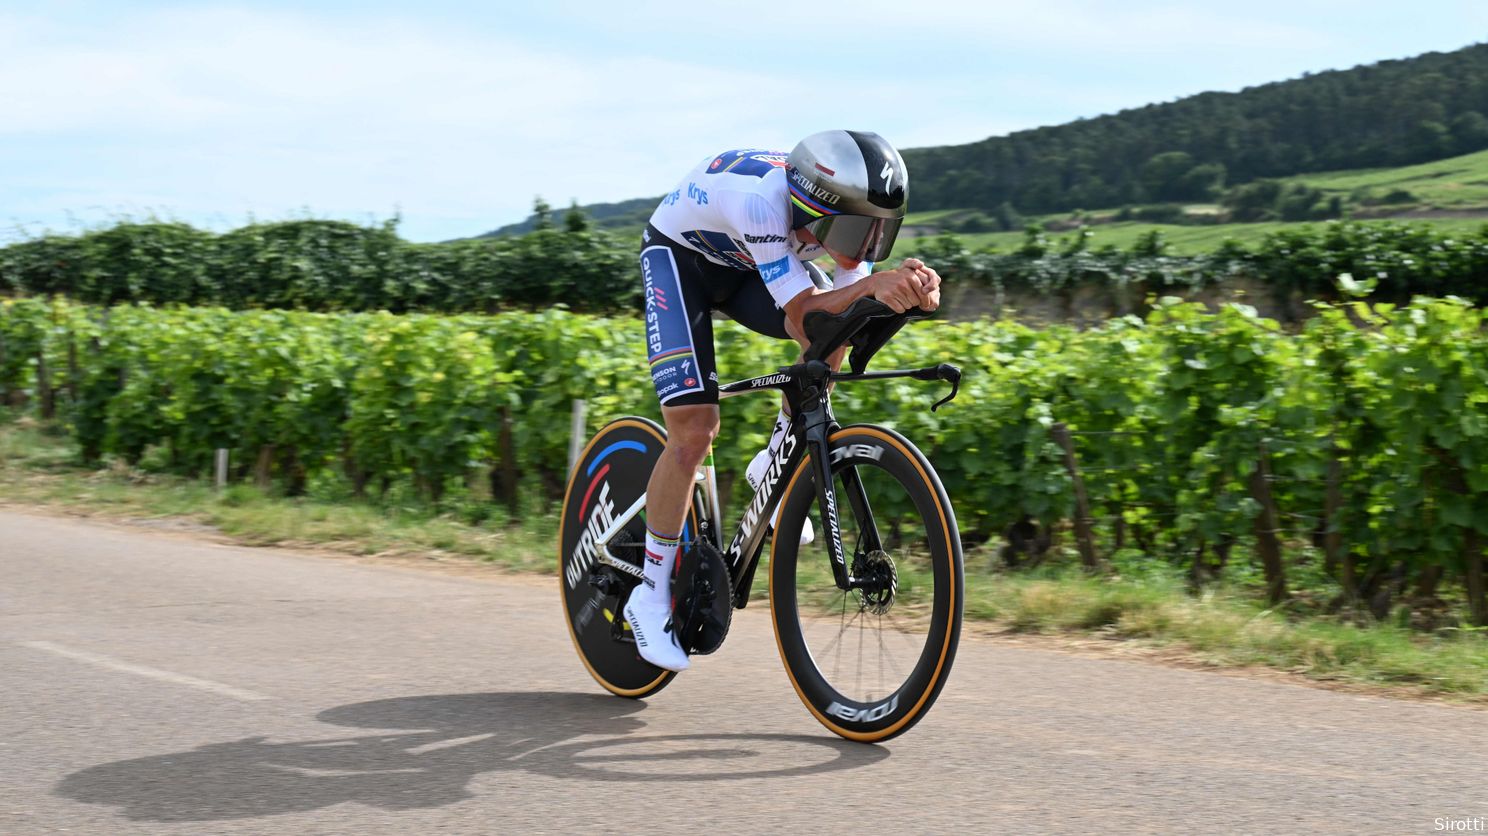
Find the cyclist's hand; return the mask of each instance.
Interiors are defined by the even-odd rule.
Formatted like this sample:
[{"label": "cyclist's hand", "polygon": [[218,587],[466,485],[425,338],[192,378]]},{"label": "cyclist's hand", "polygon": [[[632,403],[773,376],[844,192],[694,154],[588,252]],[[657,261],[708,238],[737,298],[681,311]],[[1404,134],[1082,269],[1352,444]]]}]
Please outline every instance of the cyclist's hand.
[{"label": "cyclist's hand", "polygon": [[900,266],[904,269],[913,269],[919,281],[918,295],[919,299],[918,306],[924,310],[931,311],[936,310],[940,303],[940,291],[941,279],[936,271],[915,258],[906,258]]},{"label": "cyclist's hand", "polygon": [[875,274],[874,278],[879,281],[880,286],[872,294],[898,314],[917,307],[930,312],[937,309],[940,303],[940,276],[917,258],[904,259],[899,268]]},{"label": "cyclist's hand", "polygon": [[874,274],[870,279],[876,283],[871,296],[890,307],[895,313],[902,313],[919,305],[923,294],[922,286],[918,271],[914,268],[902,266],[895,269]]}]

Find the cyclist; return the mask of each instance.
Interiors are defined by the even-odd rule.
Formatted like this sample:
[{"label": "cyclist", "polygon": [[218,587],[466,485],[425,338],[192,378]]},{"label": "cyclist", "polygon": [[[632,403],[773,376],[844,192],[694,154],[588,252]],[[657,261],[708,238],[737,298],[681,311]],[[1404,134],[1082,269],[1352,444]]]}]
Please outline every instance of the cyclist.
[{"label": "cyclist", "polygon": [[[906,210],[907,174],[901,155],[876,133],[836,130],[809,135],[789,153],[752,149],[729,151],[703,160],[664,197],[644,231],[640,257],[645,287],[647,353],[667,432],[667,442],[647,486],[644,582],[634,590],[624,610],[642,658],[661,668],[685,671],[690,661],[670,630],[671,580],[693,478],[719,428],[718,386],[710,314],[715,309],[759,333],[807,345],[802,323],[809,311],[840,312],[863,296],[873,296],[899,313],[915,307],[932,310],[939,306],[939,275],[917,259],[905,259],[898,268],[872,273],[873,264],[889,254]],[[781,444],[790,419],[783,405],[770,443],[749,466],[750,482],[757,482]],[[811,261],[828,256],[836,266],[830,283]],[[833,369],[840,367],[845,351],[832,357]]]}]

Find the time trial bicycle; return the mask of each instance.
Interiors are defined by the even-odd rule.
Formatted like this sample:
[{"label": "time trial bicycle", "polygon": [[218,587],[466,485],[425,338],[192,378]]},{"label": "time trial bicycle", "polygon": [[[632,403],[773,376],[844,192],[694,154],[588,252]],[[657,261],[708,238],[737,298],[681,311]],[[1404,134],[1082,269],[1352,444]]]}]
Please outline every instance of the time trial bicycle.
[{"label": "time trial bicycle", "polygon": [[[963,611],[963,556],[956,519],[942,483],[927,458],[906,438],[888,427],[862,424],[840,427],[832,413],[830,384],[900,378],[950,382],[953,388],[932,410],[956,397],[961,371],[948,363],[913,370],[867,371],[868,362],[908,320],[928,315],[917,310],[899,314],[873,298],[863,298],[840,313],[812,312],[803,322],[809,345],[800,362],[771,374],[720,386],[720,398],[778,389],[791,407],[792,423],[727,545],[711,450],[696,476],[673,580],[674,607],[671,628],[693,656],[713,653],[727,634],[733,609],[746,607],[766,538],[773,529],[768,574],[770,608],[778,649],[791,682],[806,707],[826,728],[847,739],[879,743],[904,732],[925,716],[947,680],[957,648]],[[587,443],[568,481],[560,525],[559,574],[565,615],[578,654],[595,681],[614,694],[637,699],[655,694],[678,675],[642,660],[621,612],[643,575],[645,487],[666,440],[663,428],[643,417],[625,417],[607,424]],[[849,371],[832,372],[826,358],[850,343]],[[809,547],[801,544],[800,533],[814,509],[820,534]]]}]

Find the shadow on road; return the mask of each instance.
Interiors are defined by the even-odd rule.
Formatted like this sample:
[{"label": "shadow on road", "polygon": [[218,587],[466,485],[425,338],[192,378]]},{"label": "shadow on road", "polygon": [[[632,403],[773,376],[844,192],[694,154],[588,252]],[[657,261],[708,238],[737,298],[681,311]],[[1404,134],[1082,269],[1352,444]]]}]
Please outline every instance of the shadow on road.
[{"label": "shadow on road", "polygon": [[325,710],[316,719],[333,725],[396,731],[363,736],[277,743],[261,737],[204,745],[187,752],[120,761],[83,769],[64,778],[55,793],[80,802],[116,806],[128,819],[163,822],[236,819],[315,810],[348,801],[396,811],[438,807],[475,797],[468,785],[478,774],[520,770],[566,779],[609,781],[709,781],[809,774],[867,766],[888,756],[886,749],[822,737],[758,734],[639,736],[646,724],[635,717],[646,703],[605,696],[562,693],[488,693],[409,697],[366,702]]}]

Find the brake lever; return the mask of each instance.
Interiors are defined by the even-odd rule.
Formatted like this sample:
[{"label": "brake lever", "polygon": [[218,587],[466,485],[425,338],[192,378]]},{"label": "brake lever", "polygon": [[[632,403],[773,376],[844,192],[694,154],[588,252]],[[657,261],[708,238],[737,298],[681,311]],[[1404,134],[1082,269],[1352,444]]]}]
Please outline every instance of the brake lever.
[{"label": "brake lever", "polygon": [[935,368],[938,379],[945,380],[952,383],[952,390],[950,394],[930,407],[933,413],[941,406],[953,400],[958,392],[962,371],[957,367],[947,364],[941,364]]},{"label": "brake lever", "polygon": [[936,366],[915,370],[910,376],[915,379],[925,381],[944,380],[952,383],[952,390],[950,394],[936,403],[931,407],[932,411],[954,399],[957,394],[962,373],[961,368],[948,364],[940,364]]}]

